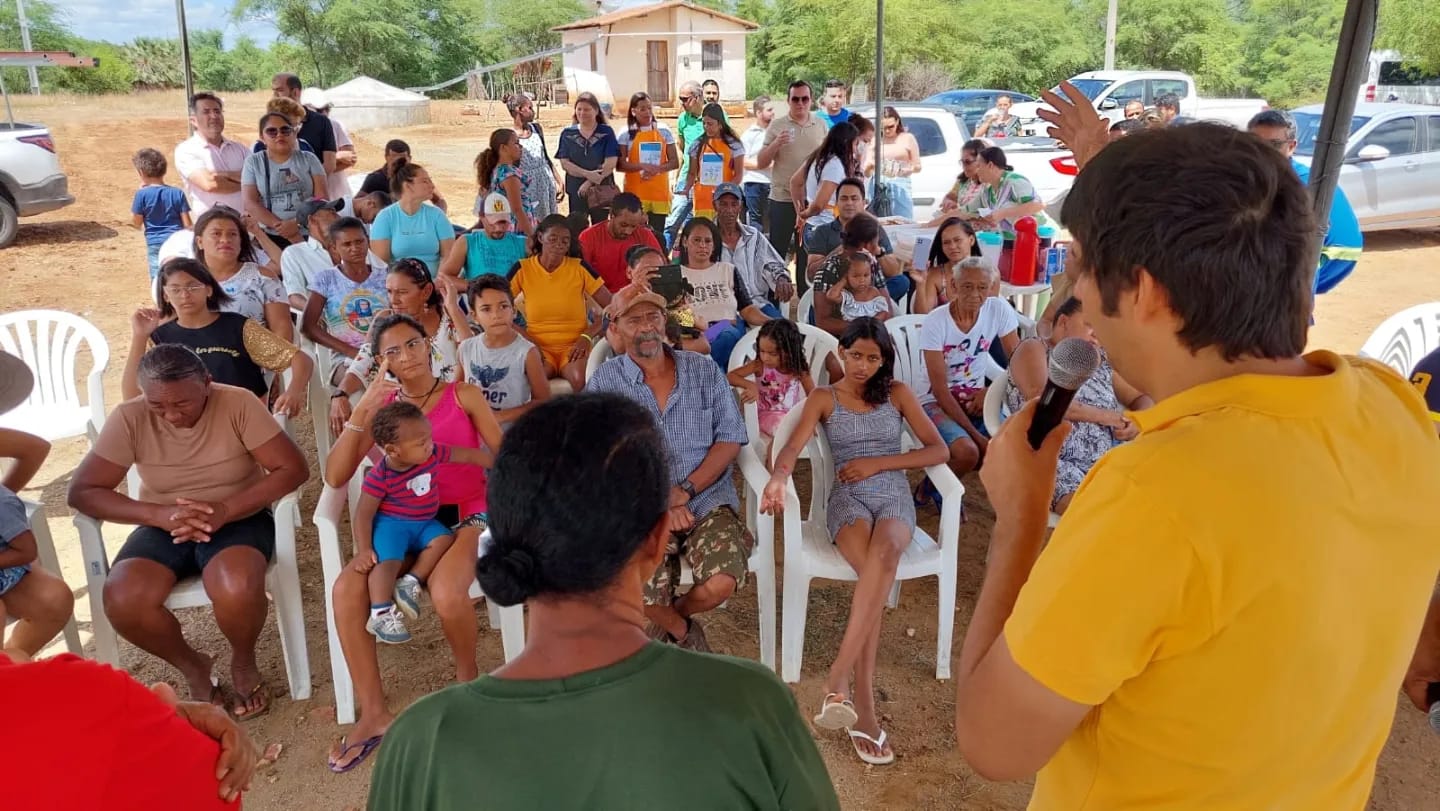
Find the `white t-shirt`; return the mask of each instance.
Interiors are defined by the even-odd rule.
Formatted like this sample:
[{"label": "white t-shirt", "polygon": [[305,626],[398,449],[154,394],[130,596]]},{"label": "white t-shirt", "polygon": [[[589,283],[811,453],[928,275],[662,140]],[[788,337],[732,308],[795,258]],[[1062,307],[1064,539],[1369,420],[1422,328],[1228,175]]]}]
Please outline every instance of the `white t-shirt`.
[{"label": "white t-shirt", "polygon": [[[813,164],[806,174],[806,199],[812,203],[816,200],[821,182],[830,181],[837,184],[846,178],[845,169],[842,161],[832,157],[824,165],[817,180]],[[836,218],[832,210],[835,203],[836,192],[832,192],[825,209],[807,221],[809,227],[813,227],[828,224]]]},{"label": "white t-shirt", "polygon": [[[1006,301],[996,296],[986,299],[971,330],[964,333],[958,328],[947,307],[942,307],[927,314],[922,322],[920,333],[921,350],[926,351],[941,351],[948,368],[947,377],[951,391],[978,391],[984,387],[986,374],[991,365],[989,351],[992,343],[1000,337],[1017,331],[1019,324],[1014,308]],[[935,402],[934,394],[928,391],[919,398],[922,403]]]},{"label": "white t-shirt", "polygon": [[[338,170],[326,177],[327,199],[333,200],[345,198],[352,195],[349,182],[349,172],[345,170]],[[353,148],[353,143],[344,126],[340,121],[332,116],[327,116],[334,134],[337,150],[348,147]]]},{"label": "white t-shirt", "polygon": [[[742,142],[746,156],[756,156],[762,150],[766,130],[753,123],[741,136]],[[772,180],[770,169],[758,170],[746,169],[742,178],[742,183],[753,183],[770,184]]]},{"label": "white t-shirt", "polygon": [[[653,131],[658,132],[665,146],[676,146],[675,136],[665,123],[655,120],[649,128],[642,127],[636,132],[644,132]],[[628,153],[634,138],[628,127],[616,130],[618,144],[621,150]],[[665,159],[663,147],[658,155],[641,155],[640,163],[664,163]]]}]

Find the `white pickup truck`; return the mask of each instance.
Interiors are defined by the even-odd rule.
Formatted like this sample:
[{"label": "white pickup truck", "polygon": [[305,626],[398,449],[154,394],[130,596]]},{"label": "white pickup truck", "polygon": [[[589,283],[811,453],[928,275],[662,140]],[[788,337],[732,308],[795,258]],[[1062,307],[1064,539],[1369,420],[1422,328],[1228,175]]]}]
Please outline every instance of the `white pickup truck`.
[{"label": "white pickup truck", "polygon": [[68,181],[59,164],[53,139],[48,129],[41,125],[0,121],[0,247],[11,245],[18,233],[18,218],[55,210],[71,204],[75,198],[68,193]]},{"label": "white pickup truck", "polygon": [[[1262,99],[1207,99],[1199,97],[1193,78],[1188,74],[1172,71],[1087,71],[1068,80],[1090,99],[1102,116],[1113,122],[1123,119],[1125,104],[1137,99],[1151,109],[1162,95],[1174,94],[1180,101],[1179,116],[1193,119],[1225,122],[1242,129],[1254,115],[1268,108],[1268,104]],[[1022,134],[1044,134],[1047,125],[1036,113],[1044,101],[1013,105],[1011,114],[1020,118]]]}]

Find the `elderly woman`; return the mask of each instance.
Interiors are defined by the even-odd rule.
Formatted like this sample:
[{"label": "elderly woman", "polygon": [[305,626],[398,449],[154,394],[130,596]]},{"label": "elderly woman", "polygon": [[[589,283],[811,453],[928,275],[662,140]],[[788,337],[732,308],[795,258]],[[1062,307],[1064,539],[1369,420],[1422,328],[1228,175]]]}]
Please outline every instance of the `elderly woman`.
[{"label": "elderly woman", "polygon": [[609,200],[619,191],[614,178],[614,170],[619,160],[619,144],[613,129],[607,124],[598,100],[593,93],[583,92],[576,99],[572,125],[562,130],[556,155],[565,173],[565,192],[569,196],[571,231],[579,234],[585,227],[607,220],[609,211]]},{"label": "elderly woman", "polygon": [[289,118],[278,113],[266,113],[259,120],[259,130],[265,149],[247,156],[243,166],[241,182],[246,214],[258,221],[281,248],[302,241],[303,237],[297,218],[300,202],[316,197],[324,198],[326,189],[326,173],[319,158],[300,149],[297,140],[297,124]]},{"label": "elderly woman", "polygon": [[229,299],[221,305],[223,311],[237,313],[258,322],[287,342],[295,337],[290,311],[283,284],[276,275],[263,272],[250,258],[254,253],[250,234],[240,213],[221,204],[208,210],[196,220],[194,232],[194,257],[212,276]]},{"label": "elderly woman", "polygon": [[509,275],[513,296],[524,296],[527,337],[541,350],[548,379],[565,378],[576,392],[583,387],[589,353],[602,332],[599,320],[591,320],[589,314],[592,301],[600,310],[609,305],[611,295],[598,275],[580,258],[566,217],[552,214],[539,224],[531,246],[532,255],[515,264]]},{"label": "elderly woman", "polygon": [[149,344],[181,344],[198,352],[215,382],[247,389],[264,401],[271,389],[265,373],[291,369],[292,380],[275,401],[274,412],[294,418],[302,409],[314,365],[307,354],[250,318],[220,310],[230,298],[197,260],[173,259],[163,265],[156,280],[161,308],[142,308],[132,315],[132,345],[122,377],[122,395],[127,399],[141,396],[138,377],[139,363]]},{"label": "elderly woman", "polygon": [[979,153],[977,175],[984,185],[979,196],[980,227],[990,230],[998,227],[1004,239],[1013,242],[1015,235],[1015,221],[1027,216],[1045,220],[1043,200],[1039,197],[1030,181],[1012,170],[1002,149],[998,147],[989,147]]},{"label": "elderly woman", "polygon": [[[669,538],[671,480],[666,463],[666,442],[647,410],[617,395],[584,395],[548,401],[514,424],[498,457],[493,475],[492,542],[475,568],[484,591],[503,606],[527,602],[531,629],[522,654],[490,674],[423,699],[404,713],[391,728],[371,782],[371,811],[436,811],[467,806],[482,794],[496,808],[637,808],[637,798],[673,796],[678,778],[706,807],[827,810],[840,808],[826,768],[789,692],[771,671],[753,662],[696,653],[648,640],[642,588],[662,561]],[[609,747],[605,758],[572,757],[613,740],[613,731],[624,729],[625,745]],[[567,779],[556,780],[553,765],[559,757],[569,764]],[[701,733],[710,745],[693,745]]]},{"label": "elderly woman", "polygon": [[[325,480],[331,486],[344,488],[372,447],[371,424],[377,410],[391,402],[408,402],[418,407],[430,423],[434,442],[453,446],[496,449],[501,445],[501,430],[480,388],[464,383],[446,382],[432,371],[430,339],[419,321],[405,315],[393,315],[377,322],[371,330],[372,354],[382,360],[377,377],[360,400],[326,461]],[[455,543],[446,551],[429,578],[430,596],[455,659],[457,681],[468,682],[478,675],[476,656],[478,626],[469,591],[487,510],[486,477],[473,466],[445,463],[436,470],[433,480],[441,505],[438,520],[455,529]],[[330,753],[329,766],[335,772],[348,772],[372,753],[394,717],[386,703],[376,652],[376,638],[365,628],[370,612],[367,561],[351,562],[335,581],[333,596],[336,626],[354,685],[360,714],[359,721]]]},{"label": "elderly woman", "polygon": [[302,333],[317,345],[330,349],[335,356],[332,365],[323,371],[327,385],[337,385],[349,360],[356,357],[376,316],[386,307],[385,286],[387,268],[371,263],[370,243],[363,224],[356,218],[341,218],[330,227],[330,240],[340,258],[339,265],[319,271],[311,280],[308,300],[300,318]]},{"label": "elderly woman", "polygon": [[[1125,416],[1125,410],[1141,410],[1154,403],[1114,372],[1102,350],[1102,363],[1076,394],[1066,414],[1073,427],[1061,449],[1051,504],[1053,513],[1064,513],[1083,479],[1102,455],[1115,445],[1136,438],[1139,429]],[[1007,411],[1018,412],[1026,401],[1038,397],[1046,385],[1050,353],[1060,341],[1075,336],[1099,346],[1078,299],[1070,297],[1056,309],[1048,338],[1030,338],[1021,342],[1011,358],[1009,383],[1005,391]]]},{"label": "elderly woman", "polygon": [[996,107],[987,113],[977,127],[974,134],[978,137],[1003,138],[1021,136],[1021,123],[1018,117],[1011,114],[1013,101],[1009,95],[1001,95],[996,100]]},{"label": "elderly woman", "polygon": [[979,218],[980,194],[985,187],[978,177],[979,154],[990,145],[985,140],[973,139],[962,144],[961,157],[961,171],[953,187],[943,198],[937,214],[927,225],[934,226],[953,216],[958,216],[968,221]]},{"label": "elderly woman", "polygon": [[558,211],[558,203],[564,196],[562,179],[548,152],[543,129],[536,121],[534,99],[528,93],[518,92],[505,97],[504,102],[513,119],[514,130],[524,152],[519,167],[520,173],[531,181],[523,190],[525,201],[533,210],[533,217],[536,222]]},{"label": "elderly woman", "polygon": [[396,203],[380,211],[371,227],[371,248],[380,260],[387,263],[403,258],[413,258],[422,261],[431,274],[438,272],[442,256],[448,254],[455,239],[455,231],[444,211],[430,202],[435,196],[435,187],[427,171],[419,165],[401,158],[391,170],[391,191]]},{"label": "elderly woman", "polygon": [[690,298],[696,321],[705,323],[704,337],[711,346],[710,354],[722,370],[727,368],[733,348],[749,327],[762,325],[771,319],[753,301],[739,271],[733,264],[720,260],[721,236],[719,229],[711,220],[697,216],[686,224],[681,234],[679,259],[683,276],[695,291]]},{"label": "elderly woman", "polygon": [[[69,486],[68,503],[76,511],[102,521],[137,526],[114,559],[103,593],[104,612],[118,633],[138,647],[169,662],[182,673],[193,699],[218,703],[223,695],[213,674],[214,658],[191,648],[164,602],[178,581],[199,575],[214,609],[216,624],[231,646],[232,712],[243,721],[268,711],[270,698],[255,657],[255,645],[266,618],[265,572],[275,549],[274,522],[268,505],[304,484],[309,474],[305,458],[253,392],[213,382],[205,363],[188,347],[165,343],[145,353],[137,373],[143,396],[122,402],[107,418],[93,448],[81,462]],[[142,482],[136,500],[116,491],[134,465]]]},{"label": "elderly woman", "polygon": [[992,372],[991,344],[999,340],[1008,357],[1019,343],[1017,313],[1007,301],[990,295],[999,275],[985,259],[971,257],[958,263],[951,275],[947,295],[950,304],[927,314],[921,324],[920,339],[930,391],[921,397],[922,405],[950,450],[949,466],[960,476],[971,471],[978,465],[987,441],[982,422],[985,380]]}]

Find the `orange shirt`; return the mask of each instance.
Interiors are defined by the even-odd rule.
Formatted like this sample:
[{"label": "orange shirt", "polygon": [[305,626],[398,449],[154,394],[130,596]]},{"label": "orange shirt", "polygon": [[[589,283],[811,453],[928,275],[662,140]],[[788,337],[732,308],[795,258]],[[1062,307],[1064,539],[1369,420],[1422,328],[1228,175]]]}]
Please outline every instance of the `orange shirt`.
[{"label": "orange shirt", "polygon": [[697,141],[691,159],[692,163],[699,162],[699,171],[694,188],[694,215],[715,219],[714,192],[720,183],[739,183],[740,172],[735,168],[734,158],[744,154],[744,147],[738,142],[728,142],[721,138],[705,138]]}]

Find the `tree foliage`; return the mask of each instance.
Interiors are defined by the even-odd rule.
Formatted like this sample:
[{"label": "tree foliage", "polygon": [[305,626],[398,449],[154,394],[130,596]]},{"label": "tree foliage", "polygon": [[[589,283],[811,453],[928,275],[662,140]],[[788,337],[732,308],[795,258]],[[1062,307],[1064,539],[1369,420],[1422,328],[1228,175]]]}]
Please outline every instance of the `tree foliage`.
[{"label": "tree foliage", "polygon": [[1381,16],[1377,41],[1380,45],[1398,50],[1406,60],[1413,60],[1429,71],[1440,72],[1440,0],[1387,0],[1381,6]]}]

